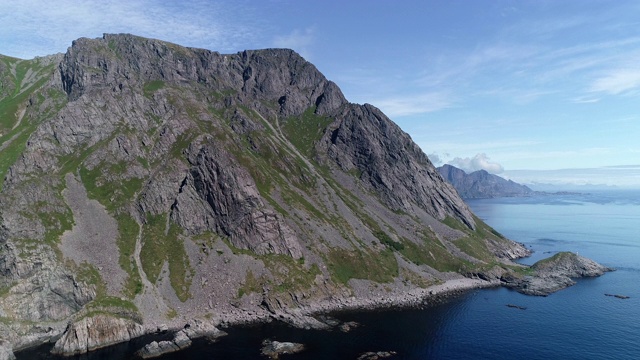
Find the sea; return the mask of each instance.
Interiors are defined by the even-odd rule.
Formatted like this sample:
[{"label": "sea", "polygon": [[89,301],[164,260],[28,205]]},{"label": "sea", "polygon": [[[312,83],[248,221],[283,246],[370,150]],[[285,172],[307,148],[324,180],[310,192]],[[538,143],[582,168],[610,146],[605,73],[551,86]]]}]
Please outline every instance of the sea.
[{"label": "sea", "polygon": [[[585,193],[572,193],[537,195],[531,197],[472,200],[467,202],[476,215],[505,236],[522,243],[534,251],[533,256],[520,260],[527,265],[561,251],[571,251],[617,269],[600,277],[581,279],[573,286],[546,297],[527,296],[505,288],[471,290],[444,303],[423,309],[347,312],[333,315],[342,321],[357,321],[360,325],[349,332],[301,330],[279,323],[265,324],[225,329],[230,334],[214,343],[203,340],[196,341],[192,347],[181,352],[165,355],[160,359],[265,359],[260,354],[261,342],[266,339],[304,343],[307,349],[297,355],[283,355],[280,359],[356,359],[365,352],[390,351],[396,352],[395,359],[640,359],[640,190],[608,190]],[[86,360],[109,359],[131,359],[147,338],[75,358]],[[48,354],[49,346],[16,353],[18,359],[59,359]],[[630,297],[625,299],[604,295],[615,294]],[[507,307],[508,303],[522,308]]]}]

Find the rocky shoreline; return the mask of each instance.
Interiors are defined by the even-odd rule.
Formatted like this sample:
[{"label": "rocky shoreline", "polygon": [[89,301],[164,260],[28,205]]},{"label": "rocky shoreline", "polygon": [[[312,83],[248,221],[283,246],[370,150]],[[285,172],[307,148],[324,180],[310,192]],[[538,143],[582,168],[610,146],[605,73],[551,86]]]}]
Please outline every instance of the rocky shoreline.
[{"label": "rocky shoreline", "polygon": [[[186,348],[190,345],[191,340],[201,337],[212,337],[224,336],[224,332],[220,328],[276,321],[281,321],[300,329],[331,329],[331,325],[319,319],[330,313],[359,310],[374,310],[425,307],[444,302],[449,298],[471,290],[501,286],[500,282],[466,278],[458,278],[425,288],[417,288],[402,294],[393,294],[377,298],[337,298],[312,304],[298,308],[272,312],[258,312],[239,309],[223,314],[210,320],[204,319],[195,319],[180,327],[134,326],[130,324],[124,327],[120,326],[123,319],[114,318],[109,328],[107,317],[101,315],[99,320],[90,317],[68,327],[66,332],[61,335],[52,349],[52,353],[63,355],[73,355],[106,347],[131,340],[136,337],[167,332],[174,333],[174,339],[170,341],[153,342],[137,351],[140,358],[150,358]],[[0,347],[0,360],[15,359],[10,343],[2,343]],[[101,338],[103,333],[108,335],[104,343],[90,336]],[[96,321],[101,327],[91,327]]]},{"label": "rocky shoreline", "polygon": [[[462,277],[448,280],[442,283],[424,288],[416,288],[404,293],[394,293],[378,297],[358,298],[354,296],[347,298],[334,298],[326,301],[316,302],[298,308],[259,312],[240,309],[220,314],[210,319],[195,319],[180,327],[154,327],[149,324],[145,327],[129,324],[123,328],[120,319],[108,326],[108,322],[102,315],[98,322],[101,326],[93,326],[97,320],[93,318],[83,320],[82,324],[69,325],[66,332],[57,341],[52,353],[71,355],[93,350],[129,340],[135,337],[169,331],[175,334],[173,341],[153,342],[138,351],[138,356],[148,358],[183,349],[189,346],[193,339],[206,336],[217,337],[226,335],[220,328],[264,322],[281,321],[300,329],[331,329],[333,325],[325,315],[338,312],[360,310],[375,310],[425,307],[445,302],[449,298],[471,290],[504,286],[528,295],[540,295],[544,296],[576,283],[571,278],[590,276],[599,276],[610,269],[578,255],[570,253],[558,253],[552,257],[541,261],[530,267],[534,273],[524,276],[515,276],[513,272],[499,276],[484,276],[484,278],[472,278]],[[2,343],[0,347],[0,360],[14,359],[9,343]],[[104,342],[92,337],[101,332],[108,334]],[[119,333],[125,334],[118,338]]]}]

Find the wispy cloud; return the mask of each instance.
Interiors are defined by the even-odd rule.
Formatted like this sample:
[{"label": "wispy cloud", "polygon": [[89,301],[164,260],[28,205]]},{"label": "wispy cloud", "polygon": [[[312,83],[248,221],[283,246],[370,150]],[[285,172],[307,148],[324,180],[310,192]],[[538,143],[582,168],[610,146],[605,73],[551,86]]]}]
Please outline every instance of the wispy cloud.
[{"label": "wispy cloud", "polygon": [[429,92],[411,96],[399,96],[379,99],[371,102],[392,118],[396,117],[427,113],[438,111],[454,106],[455,100],[450,94],[443,92]]},{"label": "wispy cloud", "polygon": [[[221,5],[218,1],[193,0],[186,6],[180,3],[151,0],[129,1],[118,0],[112,1],[89,0],[85,1],[67,0],[52,1],[36,0],[22,0],[20,1],[1,1],[0,6],[0,21],[3,25],[0,30],[0,40],[3,44],[2,49],[12,55],[22,57],[30,57],[65,51],[72,41],[80,37],[99,37],[105,32],[117,33],[124,32],[176,42],[182,45],[204,47],[220,51],[237,51],[237,44],[249,42],[259,35],[260,20],[257,16],[248,27],[243,19],[254,18],[251,9],[234,3]],[[16,33],[25,34],[19,38],[14,37]]]},{"label": "wispy cloud", "polygon": [[640,69],[615,69],[608,74],[595,80],[591,86],[590,90],[594,92],[604,92],[610,94],[617,95],[630,90],[640,87]]},{"label": "wispy cloud", "polygon": [[590,97],[578,97],[571,100],[571,102],[578,104],[583,104],[596,103],[600,101],[601,100],[600,98]]},{"label": "wispy cloud", "polygon": [[447,162],[463,170],[468,173],[480,170],[484,170],[490,173],[494,174],[498,174],[503,172],[504,170],[503,166],[495,162],[492,162],[488,156],[484,153],[480,153],[471,158],[463,158],[457,157]]},{"label": "wispy cloud", "polygon": [[314,27],[309,27],[303,30],[297,29],[286,35],[276,36],[273,42],[275,47],[283,48],[287,48],[295,50],[308,60],[311,58],[310,47],[314,40],[315,35],[315,31]]},{"label": "wispy cloud", "polygon": [[505,171],[501,176],[520,183],[531,184],[547,184],[568,186],[602,185],[635,188],[640,188],[640,166],[619,165],[617,166],[594,168],[563,169],[551,170],[515,170]]}]

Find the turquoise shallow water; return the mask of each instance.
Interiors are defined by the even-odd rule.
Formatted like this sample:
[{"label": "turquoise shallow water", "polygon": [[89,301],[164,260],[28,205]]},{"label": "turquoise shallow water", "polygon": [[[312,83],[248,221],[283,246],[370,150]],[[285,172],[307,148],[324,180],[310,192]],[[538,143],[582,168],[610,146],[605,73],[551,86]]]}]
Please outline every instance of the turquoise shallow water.
[{"label": "turquoise shallow water", "polygon": [[[358,321],[363,325],[349,333],[296,330],[281,324],[273,324],[231,329],[229,336],[212,345],[202,340],[184,352],[167,355],[161,359],[262,359],[258,350],[263,339],[304,342],[308,347],[307,351],[282,359],[354,359],[364,351],[394,350],[400,359],[640,359],[640,191],[610,191],[579,195],[552,195],[522,198],[479,200],[470,201],[470,206],[478,216],[506,236],[530,246],[536,253],[522,262],[530,263],[559,251],[574,251],[618,270],[598,278],[580,280],[577,285],[546,297],[530,297],[503,288],[471,291],[444,304],[423,310],[381,311],[339,314],[340,319]],[[127,344],[80,358],[85,359],[128,359],[141,344]],[[20,359],[51,358],[44,348],[18,354]],[[604,296],[605,292],[632,297],[625,300]],[[509,308],[505,304],[514,304],[528,308],[524,310]]]}]

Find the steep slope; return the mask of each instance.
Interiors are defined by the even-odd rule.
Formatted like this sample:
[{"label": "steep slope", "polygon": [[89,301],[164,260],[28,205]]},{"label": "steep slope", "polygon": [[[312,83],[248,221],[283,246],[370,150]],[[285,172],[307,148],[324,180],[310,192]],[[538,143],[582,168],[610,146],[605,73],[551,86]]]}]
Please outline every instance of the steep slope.
[{"label": "steep slope", "polygon": [[443,178],[455,188],[463,199],[473,199],[503,197],[513,197],[530,196],[536,193],[528,187],[489,173],[484,170],[476,171],[468,174],[462,170],[450,165],[446,164],[437,169]]},{"label": "steep slope", "polygon": [[295,309],[322,303],[339,303],[346,298],[373,299],[439,283],[447,279],[473,276],[495,267],[518,268],[508,260],[528,254],[525,248],[501,236],[477,219],[407,134],[373,106],[348,103],[337,86],[292,50],[268,49],[226,55],[128,35],[106,35],[100,39],[79,39],[61,56],[26,61],[2,58],[2,174],[0,246],[0,336],[19,348],[60,336],[69,323],[98,316],[102,328],[125,326],[151,332],[161,324],[179,326],[196,317],[216,322],[295,314]]}]

